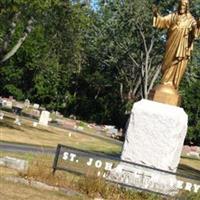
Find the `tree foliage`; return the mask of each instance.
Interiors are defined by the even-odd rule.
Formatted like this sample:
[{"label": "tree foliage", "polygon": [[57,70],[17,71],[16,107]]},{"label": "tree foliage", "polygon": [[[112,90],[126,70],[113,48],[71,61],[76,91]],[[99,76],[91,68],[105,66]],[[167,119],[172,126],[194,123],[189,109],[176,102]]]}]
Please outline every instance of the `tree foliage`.
[{"label": "tree foliage", "polygon": [[[95,8],[90,5],[90,1],[68,0],[0,0],[0,95],[5,96],[11,95],[20,101],[28,98],[33,102],[39,103],[51,110],[57,110],[68,116],[72,114],[81,119],[93,122],[114,124],[118,127],[124,126],[133,103],[142,98],[147,98],[149,92],[158,80],[164,49],[166,31],[158,31],[152,27],[152,3],[158,3],[160,14],[167,14],[176,8],[177,1],[173,0],[162,1],[144,0],[116,0],[104,1],[100,0]],[[188,67],[185,78],[181,86],[181,92],[183,96],[183,107],[189,115],[189,132],[187,141],[199,143],[200,132],[199,89],[200,84],[199,61],[200,42],[196,41],[192,59]],[[193,0],[191,4],[191,12],[196,18],[200,17],[200,0]]]}]

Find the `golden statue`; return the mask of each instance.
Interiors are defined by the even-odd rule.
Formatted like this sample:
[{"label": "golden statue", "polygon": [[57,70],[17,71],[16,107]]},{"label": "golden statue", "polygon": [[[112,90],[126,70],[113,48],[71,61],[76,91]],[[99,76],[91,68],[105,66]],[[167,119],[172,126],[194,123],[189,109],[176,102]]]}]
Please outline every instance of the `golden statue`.
[{"label": "golden statue", "polygon": [[168,33],[165,53],[162,66],[162,75],[161,84],[155,87],[150,93],[150,99],[159,102],[179,106],[180,104],[180,96],[178,93],[178,87],[186,69],[187,63],[190,58],[194,40],[200,35],[200,21],[194,19],[194,18],[189,11],[189,0],[180,0],[179,3],[178,11],[172,13],[166,16],[162,17],[158,12],[157,7],[153,6],[153,11],[154,15],[153,24],[154,27],[164,29],[168,29]]}]

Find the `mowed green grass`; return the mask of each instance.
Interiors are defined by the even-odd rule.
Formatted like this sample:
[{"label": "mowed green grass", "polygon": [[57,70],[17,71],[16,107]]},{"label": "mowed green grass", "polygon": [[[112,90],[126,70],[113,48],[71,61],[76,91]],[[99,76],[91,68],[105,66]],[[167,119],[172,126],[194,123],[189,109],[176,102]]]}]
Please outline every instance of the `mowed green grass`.
[{"label": "mowed green grass", "polygon": [[23,118],[21,120],[23,125],[19,126],[14,123],[14,116],[8,115],[3,118],[0,122],[0,139],[1,141],[17,143],[26,144],[37,145],[43,147],[55,147],[59,144],[61,144],[85,150],[102,152],[115,154],[121,151],[122,146],[118,144],[113,144],[109,138],[105,140],[104,138],[97,138],[95,133],[86,134],[82,134],[77,132],[74,132],[59,128],[50,126],[46,127],[38,125],[37,127],[33,127],[33,123],[30,121]]}]

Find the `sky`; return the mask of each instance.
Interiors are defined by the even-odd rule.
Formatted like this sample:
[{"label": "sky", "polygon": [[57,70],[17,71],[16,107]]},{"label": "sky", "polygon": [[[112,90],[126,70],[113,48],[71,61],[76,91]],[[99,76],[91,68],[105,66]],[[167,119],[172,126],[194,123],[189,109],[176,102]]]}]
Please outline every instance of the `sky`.
[{"label": "sky", "polygon": [[97,4],[98,0],[92,0],[91,3],[92,6],[95,10],[97,8]]}]

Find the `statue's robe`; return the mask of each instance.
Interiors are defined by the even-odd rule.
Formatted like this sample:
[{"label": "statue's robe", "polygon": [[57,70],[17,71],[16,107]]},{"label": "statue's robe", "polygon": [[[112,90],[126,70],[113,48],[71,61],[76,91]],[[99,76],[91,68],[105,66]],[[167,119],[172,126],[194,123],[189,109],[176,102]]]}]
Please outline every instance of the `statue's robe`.
[{"label": "statue's robe", "polygon": [[193,42],[199,31],[197,28],[196,21],[190,13],[184,14],[185,15],[180,15],[176,12],[163,17],[159,15],[154,18],[153,26],[159,28],[168,29],[168,33],[166,46],[165,55],[163,61],[162,70],[163,76],[161,82],[163,84],[170,85],[177,89],[184,73],[193,48]]}]

